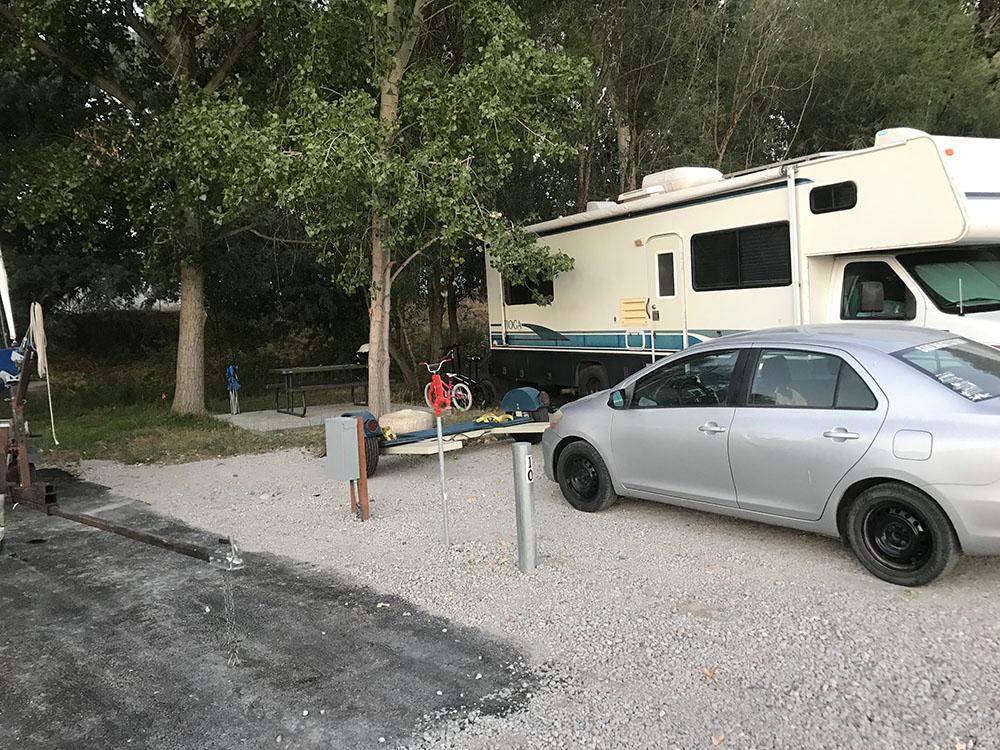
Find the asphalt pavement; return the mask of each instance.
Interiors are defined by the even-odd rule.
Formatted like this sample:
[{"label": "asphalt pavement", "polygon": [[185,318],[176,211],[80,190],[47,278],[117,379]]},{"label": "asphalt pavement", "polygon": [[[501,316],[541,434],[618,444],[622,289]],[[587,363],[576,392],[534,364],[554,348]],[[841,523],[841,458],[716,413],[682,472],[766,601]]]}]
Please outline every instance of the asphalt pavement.
[{"label": "asphalt pavement", "polygon": [[[348,584],[329,572],[267,554],[245,554],[246,569],[227,573],[197,560],[22,507],[8,511],[8,543],[0,562],[0,748],[84,748],[383,747],[408,742],[471,712],[486,717],[523,708],[532,685],[522,652],[505,642],[425,612],[406,600]],[[46,477],[57,485],[61,507],[193,544],[218,546],[218,535],[157,515],[145,505],[57,472]]]}]

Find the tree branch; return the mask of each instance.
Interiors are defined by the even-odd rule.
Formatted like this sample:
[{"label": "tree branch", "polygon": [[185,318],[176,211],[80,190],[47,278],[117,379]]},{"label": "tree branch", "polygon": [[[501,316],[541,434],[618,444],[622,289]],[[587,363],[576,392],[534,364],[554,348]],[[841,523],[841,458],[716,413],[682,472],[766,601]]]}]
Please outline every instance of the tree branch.
[{"label": "tree branch", "polygon": [[140,112],[140,107],[136,99],[127,93],[121,85],[111,77],[86,70],[79,62],[64,54],[57,51],[46,41],[35,33],[27,32],[20,27],[19,20],[13,9],[5,5],[0,5],[0,15],[7,19],[14,29],[30,47],[40,54],[57,63],[71,74],[84,81],[93,85],[118,102],[131,112],[136,113]]},{"label": "tree branch", "polygon": [[263,21],[259,18],[252,22],[236,42],[222,63],[204,88],[204,92],[212,94],[224,83],[247,46],[256,39],[263,25]]},{"label": "tree branch", "polygon": [[136,13],[133,0],[122,0],[124,20],[127,26],[132,29],[147,47],[164,61],[169,60],[169,52],[157,37],[155,31]]},{"label": "tree branch", "polygon": [[260,238],[277,243],[311,245],[324,245],[328,242],[317,240],[306,240],[290,238],[285,238],[267,235],[255,229],[249,228],[246,231]]},{"label": "tree branch", "polygon": [[390,280],[394,283],[397,278],[408,265],[425,251],[436,243],[438,239],[434,238],[427,241],[411,254],[400,264],[392,264],[395,268],[394,272]]}]

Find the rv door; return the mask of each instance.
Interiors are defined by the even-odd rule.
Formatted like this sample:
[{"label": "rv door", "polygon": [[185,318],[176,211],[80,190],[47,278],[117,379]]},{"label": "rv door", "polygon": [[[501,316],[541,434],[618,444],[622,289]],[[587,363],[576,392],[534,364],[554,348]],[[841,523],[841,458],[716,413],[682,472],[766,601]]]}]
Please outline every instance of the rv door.
[{"label": "rv door", "polygon": [[685,301],[685,261],[683,255],[683,239],[675,234],[653,236],[646,244],[648,254],[650,287],[649,293],[650,307],[650,325],[654,335],[656,355],[662,355],[685,348],[684,340],[687,332]]}]

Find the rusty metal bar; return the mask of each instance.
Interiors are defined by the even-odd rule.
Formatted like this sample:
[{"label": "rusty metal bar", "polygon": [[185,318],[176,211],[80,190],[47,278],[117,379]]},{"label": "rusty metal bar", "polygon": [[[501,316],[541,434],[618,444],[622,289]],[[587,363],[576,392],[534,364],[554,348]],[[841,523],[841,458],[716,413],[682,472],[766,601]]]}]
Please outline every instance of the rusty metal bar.
[{"label": "rusty metal bar", "polygon": [[49,514],[57,516],[150,545],[207,562],[211,560],[212,550],[197,545],[174,541],[161,537],[114,524],[106,520],[85,514],[78,514],[65,511],[57,506],[52,506],[49,510]]},{"label": "rusty metal bar", "polygon": [[367,480],[367,460],[365,446],[365,441],[363,419],[360,415],[357,419],[357,431],[359,466],[359,479],[357,480],[358,496],[358,503],[362,522],[367,522],[370,517],[368,485]]}]

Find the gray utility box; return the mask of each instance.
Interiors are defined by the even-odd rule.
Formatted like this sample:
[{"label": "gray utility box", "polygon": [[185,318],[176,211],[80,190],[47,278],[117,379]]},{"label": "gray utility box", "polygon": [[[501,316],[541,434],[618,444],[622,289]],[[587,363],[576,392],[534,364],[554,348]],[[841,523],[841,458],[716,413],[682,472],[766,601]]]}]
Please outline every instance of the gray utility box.
[{"label": "gray utility box", "polygon": [[357,419],[353,417],[338,417],[325,419],[326,455],[326,466],[328,475],[333,479],[344,481],[353,481],[360,479],[359,468],[359,457],[357,428]]}]

